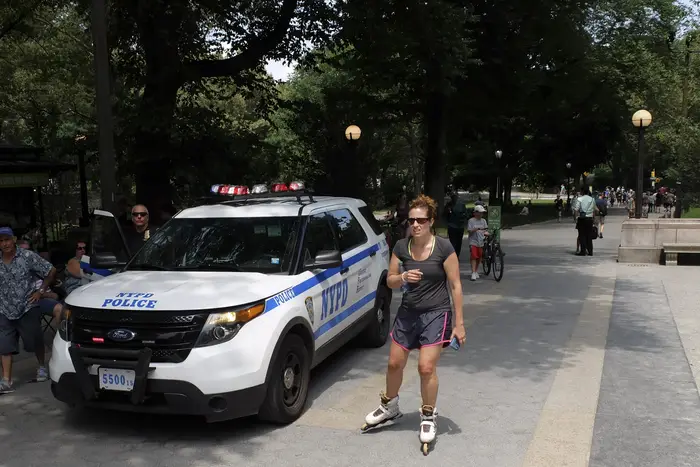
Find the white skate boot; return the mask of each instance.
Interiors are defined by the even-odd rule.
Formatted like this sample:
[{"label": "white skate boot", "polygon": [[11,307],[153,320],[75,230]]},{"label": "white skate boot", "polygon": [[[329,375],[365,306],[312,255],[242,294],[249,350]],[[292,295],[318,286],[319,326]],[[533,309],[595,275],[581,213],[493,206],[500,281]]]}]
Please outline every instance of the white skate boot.
[{"label": "white skate boot", "polygon": [[402,415],[399,409],[399,397],[398,395],[392,399],[388,399],[382,391],[381,396],[381,403],[378,408],[366,416],[364,425],[361,427],[361,431],[365,432],[372,428],[376,427],[394,419],[401,417]]},{"label": "white skate boot", "polygon": [[430,445],[435,440],[437,431],[437,411],[435,407],[427,405],[423,405],[421,408],[421,421],[419,434],[419,438],[422,444],[422,451],[425,456],[429,453]]}]

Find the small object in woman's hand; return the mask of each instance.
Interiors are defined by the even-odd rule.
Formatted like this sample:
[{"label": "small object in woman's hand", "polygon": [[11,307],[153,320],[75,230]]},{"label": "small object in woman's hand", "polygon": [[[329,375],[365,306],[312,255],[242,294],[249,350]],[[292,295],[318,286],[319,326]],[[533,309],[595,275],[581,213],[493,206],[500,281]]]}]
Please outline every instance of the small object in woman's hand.
[{"label": "small object in woman's hand", "polygon": [[455,350],[459,350],[461,346],[460,347],[459,340],[458,341],[457,337],[453,337],[449,345],[449,346]]}]

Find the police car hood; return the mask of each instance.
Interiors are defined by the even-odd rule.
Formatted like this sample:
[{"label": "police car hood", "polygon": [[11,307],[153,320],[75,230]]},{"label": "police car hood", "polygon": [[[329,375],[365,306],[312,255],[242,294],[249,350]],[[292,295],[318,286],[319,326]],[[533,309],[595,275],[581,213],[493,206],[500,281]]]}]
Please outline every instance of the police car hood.
[{"label": "police car hood", "polygon": [[262,300],[277,294],[294,285],[299,280],[293,276],[279,275],[268,275],[256,273],[189,271],[127,271],[93,282],[75,290],[67,297],[66,302],[69,306],[89,308],[109,309],[170,311],[175,310],[196,310],[215,309],[247,304]]}]

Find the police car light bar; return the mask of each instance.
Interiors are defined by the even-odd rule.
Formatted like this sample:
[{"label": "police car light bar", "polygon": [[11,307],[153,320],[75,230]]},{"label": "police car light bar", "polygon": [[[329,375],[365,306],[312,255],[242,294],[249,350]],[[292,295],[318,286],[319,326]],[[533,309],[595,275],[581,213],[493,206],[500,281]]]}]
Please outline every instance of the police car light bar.
[{"label": "police car light bar", "polygon": [[282,183],[273,183],[268,189],[268,186],[264,184],[255,184],[251,191],[246,185],[236,185],[216,184],[211,186],[210,191],[213,194],[233,196],[239,195],[276,193],[306,191],[305,183],[301,181],[293,181],[288,184]]}]

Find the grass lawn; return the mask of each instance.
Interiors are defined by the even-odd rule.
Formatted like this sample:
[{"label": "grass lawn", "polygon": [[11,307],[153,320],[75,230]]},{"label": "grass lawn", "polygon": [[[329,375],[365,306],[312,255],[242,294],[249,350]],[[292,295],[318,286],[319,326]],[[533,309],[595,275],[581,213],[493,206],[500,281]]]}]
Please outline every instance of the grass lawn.
[{"label": "grass lawn", "polygon": [[[530,216],[520,216],[518,214],[522,208],[522,204],[517,207],[514,206],[511,210],[503,212],[502,217],[502,229],[507,229],[522,225],[546,221],[556,219],[556,212],[554,208],[554,200],[548,199],[533,200]],[[447,237],[447,227],[439,224],[436,228],[436,233],[440,236]],[[375,214],[385,214],[388,208],[385,210],[375,211]],[[474,205],[470,203],[466,205],[468,209],[473,209]],[[697,216],[700,217],[700,211]]]},{"label": "grass lawn", "polygon": [[692,207],[687,211],[682,214],[682,218],[700,218],[700,207]]}]

